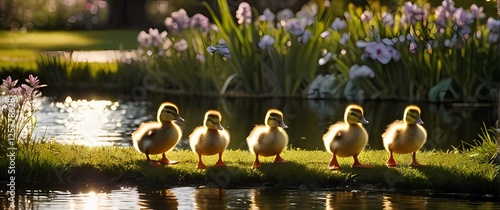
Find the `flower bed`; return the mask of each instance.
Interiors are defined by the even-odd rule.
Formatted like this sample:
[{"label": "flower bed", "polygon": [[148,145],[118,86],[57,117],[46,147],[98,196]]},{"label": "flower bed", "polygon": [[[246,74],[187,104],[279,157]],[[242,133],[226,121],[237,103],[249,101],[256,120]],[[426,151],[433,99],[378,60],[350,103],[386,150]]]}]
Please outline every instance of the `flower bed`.
[{"label": "flower bed", "polygon": [[245,2],[241,2],[234,19],[225,0],[218,0],[220,17],[207,5],[212,14],[213,24],[205,16],[198,14],[189,17],[183,8],[164,20],[169,32],[151,29],[147,32],[143,31],[138,35],[139,55],[144,68],[158,84],[154,90],[217,95],[295,96],[314,98],[389,99],[443,101],[497,101],[500,76],[499,52],[500,20],[484,16],[483,8],[473,4],[468,9],[455,8],[453,0],[444,0],[440,6],[432,8],[427,4],[407,2],[394,11],[384,8],[367,10],[351,5],[343,16],[336,17],[328,0],[322,5],[310,4],[294,14],[289,8],[275,13],[265,10],[261,16]]}]

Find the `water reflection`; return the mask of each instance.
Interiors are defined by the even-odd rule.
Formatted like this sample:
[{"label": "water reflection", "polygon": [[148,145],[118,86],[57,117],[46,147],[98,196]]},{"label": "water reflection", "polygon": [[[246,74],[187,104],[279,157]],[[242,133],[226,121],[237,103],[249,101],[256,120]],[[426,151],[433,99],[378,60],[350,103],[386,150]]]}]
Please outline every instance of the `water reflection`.
[{"label": "water reflection", "polygon": [[[197,126],[202,124],[204,113],[210,109],[217,109],[221,111],[224,119],[223,126],[227,128],[231,134],[230,149],[246,149],[246,137],[255,124],[262,124],[266,111],[270,108],[278,108],[284,111],[285,122],[290,128],[286,130],[290,136],[290,146],[305,149],[324,149],[321,138],[331,124],[343,119],[344,108],[350,103],[344,101],[326,100],[274,99],[234,98],[184,97],[167,95],[148,98],[139,102],[121,98],[113,98],[101,100],[63,98],[44,98],[41,109],[38,115],[38,129],[39,136],[45,134],[59,142],[89,145],[106,145],[129,146],[131,142],[130,134],[144,121],[155,120],[157,106],[164,101],[170,101],[177,104],[186,122],[181,124],[185,135],[177,148],[188,149],[187,135]],[[484,121],[487,126],[493,126],[498,115],[496,106],[489,104],[434,104],[418,103],[422,111],[422,117],[424,125],[428,132],[428,139],[423,149],[450,149],[461,145],[462,141],[469,142],[477,138]],[[361,104],[364,108],[366,119],[371,122],[365,126],[370,136],[369,147],[376,149],[383,149],[381,135],[388,124],[397,119],[401,119],[405,107],[410,103],[402,102],[368,101]]]},{"label": "water reflection", "polygon": [[68,209],[264,209],[383,209],[387,210],[404,209],[447,209],[453,207],[453,209],[500,209],[500,202],[491,200],[489,201],[469,200],[458,198],[444,198],[414,195],[396,194],[368,193],[357,191],[349,192],[327,191],[285,190],[275,189],[219,189],[184,187],[180,187],[154,191],[143,191],[132,188],[124,188],[107,192],[97,192],[75,193],[56,191],[50,192],[28,191],[16,197],[16,205],[10,206],[4,194],[0,194],[0,209],[49,209],[53,210]]}]

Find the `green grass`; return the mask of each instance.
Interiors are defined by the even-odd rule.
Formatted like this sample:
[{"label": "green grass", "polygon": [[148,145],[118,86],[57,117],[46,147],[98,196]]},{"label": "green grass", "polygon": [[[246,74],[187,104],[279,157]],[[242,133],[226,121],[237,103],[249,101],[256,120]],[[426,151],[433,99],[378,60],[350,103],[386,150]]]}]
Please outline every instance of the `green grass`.
[{"label": "green grass", "polygon": [[[410,190],[430,190],[434,192],[442,192],[499,195],[500,184],[495,179],[499,172],[500,167],[491,163],[491,158],[495,154],[495,143],[483,145],[465,151],[454,150],[449,152],[435,151],[418,152],[418,160],[428,166],[420,168],[408,167],[411,160],[410,155],[399,155],[395,157],[400,166],[390,169],[384,166],[389,154],[384,150],[368,150],[361,153],[359,157],[361,162],[374,165],[373,169],[355,169],[351,167],[352,158],[339,158],[340,165],[344,168],[340,171],[331,171],[326,167],[332,155],[324,151],[285,150],[282,156],[291,163],[275,165],[272,157],[261,157],[262,167],[257,170],[250,169],[254,156],[246,150],[230,150],[225,152],[223,158],[228,167],[212,167],[217,160],[216,156],[203,156],[204,163],[209,167],[205,170],[194,169],[197,163],[197,155],[187,150],[178,150],[167,153],[169,159],[181,161],[176,165],[153,168],[146,163],[144,155],[129,147],[91,147],[50,143],[39,144],[35,150],[20,149],[16,161],[17,171],[16,178],[18,186],[33,188],[63,189],[88,187],[101,188],[127,185],[151,188],[175,186],[184,186],[203,185],[223,187],[245,187],[268,186],[288,188],[289,187],[298,187],[310,189],[330,189],[395,190],[399,189]],[[7,159],[1,159],[0,168],[7,168]],[[6,170],[1,170],[2,180],[7,180]],[[158,154],[152,159],[160,159]]]},{"label": "green grass", "polygon": [[[75,51],[98,50],[131,50],[137,48],[137,36],[139,32],[136,30],[105,30],[101,31],[39,31],[20,33],[22,32],[0,31],[0,70],[6,71],[13,69],[36,70],[36,58],[39,51]],[[92,66],[96,66],[95,69],[99,68],[99,64],[91,63]]]},{"label": "green grass", "polygon": [[0,50],[39,50],[43,51],[78,50],[129,50],[137,48],[137,36],[140,31],[134,30],[106,30],[100,31],[39,31],[20,33],[22,32],[0,31]]}]

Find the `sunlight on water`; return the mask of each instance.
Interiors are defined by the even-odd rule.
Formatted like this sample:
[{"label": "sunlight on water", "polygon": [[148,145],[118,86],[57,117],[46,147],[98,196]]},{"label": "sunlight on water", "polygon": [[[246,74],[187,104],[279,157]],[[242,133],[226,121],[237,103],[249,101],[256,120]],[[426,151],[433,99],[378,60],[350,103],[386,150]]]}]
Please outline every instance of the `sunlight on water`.
[{"label": "sunlight on water", "polygon": [[[43,135],[60,143],[85,145],[90,146],[117,145],[129,146],[127,137],[131,132],[131,126],[136,126],[147,119],[136,116],[136,113],[141,111],[140,107],[129,104],[121,104],[118,102],[114,102],[107,100],[74,100],[69,96],[62,102],[55,102],[47,100],[42,102],[41,110],[37,114],[38,120],[37,135]],[[139,121],[135,120],[137,117]]]},{"label": "sunlight on water", "polygon": [[382,209],[386,210],[407,209],[489,209],[500,209],[500,202],[491,200],[487,201],[471,200],[460,198],[445,198],[415,195],[375,193],[367,193],[359,191],[346,192],[340,191],[320,191],[269,189],[226,189],[210,188],[176,187],[150,192],[142,192],[134,188],[123,188],[106,192],[73,193],[62,191],[43,192],[37,191],[27,191],[23,194],[17,196],[16,206],[9,204],[4,194],[0,194],[0,208],[5,209],[40,209],[63,210],[83,209],[87,210],[100,209],[234,209]]}]

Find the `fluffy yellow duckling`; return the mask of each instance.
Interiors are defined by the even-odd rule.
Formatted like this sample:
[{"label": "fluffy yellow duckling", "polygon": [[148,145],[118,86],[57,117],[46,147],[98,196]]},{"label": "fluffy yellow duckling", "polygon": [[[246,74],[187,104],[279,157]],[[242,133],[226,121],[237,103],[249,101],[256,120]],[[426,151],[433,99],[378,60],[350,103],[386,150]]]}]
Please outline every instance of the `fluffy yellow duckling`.
[{"label": "fluffy yellow duckling", "polygon": [[336,156],[343,157],[353,156],[354,162],[353,167],[364,168],[370,168],[373,166],[361,164],[358,159],[358,155],[365,147],[368,142],[368,134],[361,124],[366,124],[369,122],[364,118],[362,106],[354,105],[350,105],[345,109],[344,122],[338,122],[330,126],[328,132],[324,134],[323,139],[326,150],[333,154],[332,158],[328,166],[329,169],[334,170],[338,170],[341,168],[337,160]]},{"label": "fluffy yellow duckling", "polygon": [[[169,102],[163,102],[159,108],[157,115],[157,122],[149,122],[141,124],[137,130],[132,133],[133,144],[136,150],[146,155],[148,163],[153,166],[158,167],[160,163],[169,164],[177,164],[179,161],[168,160],[165,155],[165,153],[172,149],[179,141],[182,135],[181,128],[172,121],[175,120],[183,122],[185,121],[179,114],[177,106]],[[163,158],[159,161],[150,160],[149,154],[160,154],[161,153]]]},{"label": "fluffy yellow duckling", "polygon": [[424,166],[418,162],[416,158],[416,153],[423,145],[426,141],[427,135],[425,128],[420,124],[424,124],[420,117],[421,112],[419,107],[412,105],[406,107],[403,121],[397,120],[388,126],[386,130],[382,135],[385,148],[390,154],[390,156],[387,162],[387,167],[396,167],[397,165],[393,157],[393,153],[402,154],[413,153],[411,166]]},{"label": "fluffy yellow duckling", "polygon": [[202,155],[212,155],[219,154],[219,158],[215,165],[216,166],[225,166],[222,160],[222,154],[227,147],[230,141],[230,137],[228,132],[222,127],[221,123],[222,117],[220,112],[214,110],[210,110],[206,112],[204,119],[204,126],[196,127],[190,135],[189,138],[192,151],[198,154],[199,160],[198,164],[196,168],[198,169],[202,169],[206,168],[205,164],[202,161]]},{"label": "fluffy yellow duckling", "polygon": [[255,155],[255,160],[252,166],[253,168],[257,168],[261,166],[259,159],[259,155],[264,156],[276,156],[274,163],[284,163],[289,162],[280,157],[280,154],[287,145],[288,143],[288,136],[284,128],[288,128],[286,124],[283,121],[283,116],[282,112],[276,109],[270,109],[267,113],[265,119],[265,125],[256,125],[247,138],[247,141],[250,152]]}]

